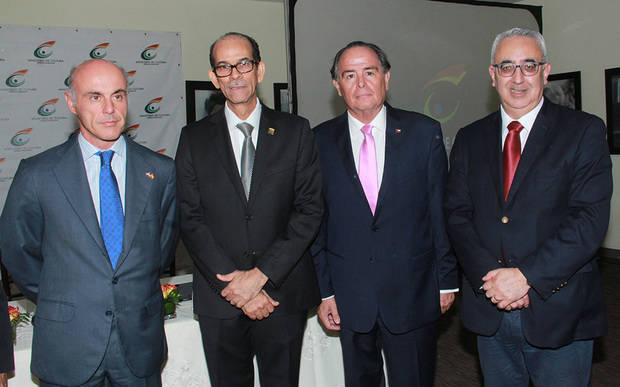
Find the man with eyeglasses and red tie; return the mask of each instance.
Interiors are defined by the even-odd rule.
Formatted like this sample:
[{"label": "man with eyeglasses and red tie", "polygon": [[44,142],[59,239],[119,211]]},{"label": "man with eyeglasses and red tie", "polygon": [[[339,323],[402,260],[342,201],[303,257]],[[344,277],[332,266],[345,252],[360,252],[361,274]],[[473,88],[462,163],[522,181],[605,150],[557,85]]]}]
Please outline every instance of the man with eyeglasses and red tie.
[{"label": "man with eyeglasses and red tie", "polygon": [[257,86],[263,79],[265,70],[256,41],[247,35],[232,32],[222,35],[210,48],[210,79],[226,98],[225,108],[182,129],[176,157],[178,198],[180,204],[182,237],[194,263],[194,312],[198,315],[204,350],[212,387],[254,387],[253,355],[257,356],[261,386],[298,386],[302,339],[308,310],[318,304],[320,299],[315,271],[308,249],[318,230],[323,215],[322,184],[317,149],[307,120],[287,113],[273,111],[260,103],[257,97]]},{"label": "man with eyeglasses and red tie", "polygon": [[607,333],[607,325],[601,280],[595,254],[605,236],[608,224],[612,189],[611,164],[603,121],[592,115],[556,105],[543,98],[543,89],[550,71],[544,39],[539,32],[514,27],[498,35],[493,43],[489,73],[501,101],[500,110],[460,130],[450,154],[450,169],[445,197],[445,206],[449,234],[463,272],[461,317],[465,327],[477,334],[479,358],[486,386],[587,386],[589,382],[594,339]]}]

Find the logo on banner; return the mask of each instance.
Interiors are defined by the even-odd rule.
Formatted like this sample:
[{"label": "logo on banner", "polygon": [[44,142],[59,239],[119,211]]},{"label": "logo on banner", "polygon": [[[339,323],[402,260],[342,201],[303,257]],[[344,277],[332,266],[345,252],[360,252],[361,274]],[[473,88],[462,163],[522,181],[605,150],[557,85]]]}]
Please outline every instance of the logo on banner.
[{"label": "logo on banner", "polygon": [[152,65],[158,65],[167,63],[166,61],[158,60],[159,61],[154,60],[157,56],[158,52],[159,44],[154,44],[144,48],[140,55],[141,60],[136,61],[137,64]]},{"label": "logo on banner", "polygon": [[44,65],[60,63],[64,63],[64,59],[52,59],[51,57],[53,53],[52,47],[55,45],[56,41],[48,41],[40,44],[33,52],[34,58],[28,59],[28,62]]},{"label": "logo on banner", "polygon": [[37,113],[41,116],[45,117],[50,116],[56,112],[55,104],[57,103],[59,99],[55,98],[44,102],[37,110]]},{"label": "logo on banner", "polygon": [[140,126],[139,124],[135,124],[126,128],[126,134],[130,139],[135,140],[138,135],[137,130]]},{"label": "logo on banner", "polygon": [[127,84],[128,86],[132,86],[134,82],[134,77],[136,73],[136,70],[130,70],[132,71],[127,71]]},{"label": "logo on banner", "polygon": [[52,47],[54,46],[55,42],[56,41],[50,41],[43,43],[37,47],[34,51],[34,56],[37,58],[41,59],[45,59],[51,56],[53,53]]},{"label": "logo on banner", "polygon": [[141,58],[145,60],[153,60],[157,55],[157,50],[159,46],[159,44],[155,44],[145,48],[140,55]]},{"label": "logo on banner", "polygon": [[28,71],[27,69],[22,69],[24,70],[20,70],[13,73],[5,80],[5,84],[10,87],[18,87],[24,84],[26,80],[25,75]]},{"label": "logo on banner", "polygon": [[30,140],[30,133],[32,132],[32,128],[29,128],[18,131],[10,140],[11,145],[19,147],[26,145]]},{"label": "logo on banner", "polygon": [[111,44],[106,42],[107,43],[102,43],[96,46],[90,51],[89,56],[94,59],[100,59],[104,58],[107,54],[107,47]]},{"label": "logo on banner", "polygon": [[146,105],[144,109],[146,113],[153,114],[157,113],[160,109],[160,103],[163,99],[163,97],[159,97],[154,99],[153,99]]}]

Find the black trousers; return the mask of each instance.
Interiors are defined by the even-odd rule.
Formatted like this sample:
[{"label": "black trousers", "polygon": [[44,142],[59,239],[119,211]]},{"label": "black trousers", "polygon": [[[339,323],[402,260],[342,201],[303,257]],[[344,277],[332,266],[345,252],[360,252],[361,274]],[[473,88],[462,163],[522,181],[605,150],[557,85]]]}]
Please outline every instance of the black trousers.
[{"label": "black trousers", "polygon": [[391,333],[384,325],[379,318],[370,332],[361,333],[342,328],[340,332],[340,338],[343,354],[345,377],[345,386],[350,387],[379,387],[385,386],[385,376],[383,370],[383,364],[382,349],[385,357],[389,387],[433,387],[437,352],[437,332],[436,323],[432,323],[419,328],[400,334]]},{"label": "black trousers", "polygon": [[254,373],[253,356],[256,354],[261,387],[269,387],[298,386],[302,341],[307,318],[307,310],[296,314],[280,315],[271,315],[267,318],[262,320],[251,320],[244,315],[231,319],[219,319],[201,315],[199,319],[204,351],[212,387],[254,387]]}]

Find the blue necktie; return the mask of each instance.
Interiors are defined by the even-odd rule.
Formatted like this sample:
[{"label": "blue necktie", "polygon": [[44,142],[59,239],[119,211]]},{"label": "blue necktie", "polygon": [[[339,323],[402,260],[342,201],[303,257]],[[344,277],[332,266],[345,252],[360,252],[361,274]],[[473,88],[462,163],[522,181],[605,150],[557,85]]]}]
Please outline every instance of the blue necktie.
[{"label": "blue necktie", "polygon": [[116,179],[111,167],[111,160],[115,151],[109,150],[97,153],[101,159],[101,165],[99,181],[100,205],[100,216],[101,230],[105,245],[113,268],[116,268],[117,262],[122,250],[124,225],[124,217],[120,195]]}]

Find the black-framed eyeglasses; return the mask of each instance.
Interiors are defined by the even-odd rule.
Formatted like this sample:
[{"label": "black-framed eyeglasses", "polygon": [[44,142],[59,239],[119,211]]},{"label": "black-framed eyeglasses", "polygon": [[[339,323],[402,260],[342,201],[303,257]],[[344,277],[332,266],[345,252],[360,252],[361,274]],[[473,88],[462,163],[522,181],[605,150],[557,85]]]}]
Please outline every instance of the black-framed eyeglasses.
[{"label": "black-framed eyeglasses", "polygon": [[538,73],[539,69],[542,65],[546,64],[546,62],[526,62],[520,65],[508,62],[506,63],[493,64],[492,66],[496,68],[499,75],[503,77],[509,77],[513,76],[517,68],[519,68],[524,76],[533,76]]},{"label": "black-framed eyeglasses", "polygon": [[252,71],[258,62],[254,60],[244,59],[234,65],[228,64],[223,64],[215,66],[214,71],[217,77],[226,77],[232,74],[233,67],[241,74],[247,73]]}]

